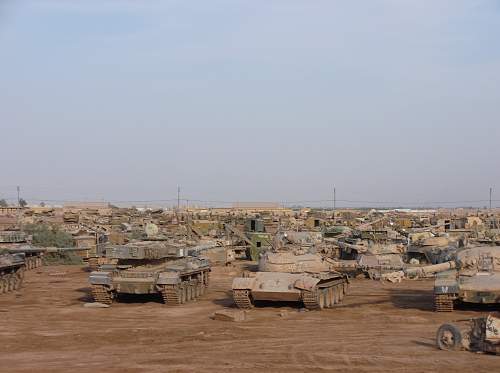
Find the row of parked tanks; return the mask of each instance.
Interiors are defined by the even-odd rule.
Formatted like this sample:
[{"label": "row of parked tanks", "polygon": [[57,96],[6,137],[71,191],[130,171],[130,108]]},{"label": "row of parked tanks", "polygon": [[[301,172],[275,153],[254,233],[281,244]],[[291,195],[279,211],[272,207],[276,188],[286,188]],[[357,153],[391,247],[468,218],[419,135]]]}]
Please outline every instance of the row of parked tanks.
[{"label": "row of parked tanks", "polygon": [[[500,246],[458,247],[448,261],[424,266],[405,263],[380,262],[381,251],[363,250],[359,256],[350,260],[343,260],[326,256],[322,253],[317,237],[295,232],[279,232],[270,245],[271,249],[260,253],[257,272],[246,272],[233,280],[232,291],[234,302],[238,308],[250,309],[259,301],[277,301],[298,302],[308,309],[330,308],[340,303],[348,293],[350,278],[349,274],[363,272],[369,277],[383,280],[396,278],[400,280],[435,276],[434,293],[434,307],[437,312],[451,312],[457,302],[489,304],[500,303]],[[184,245],[178,245],[162,240],[149,240],[119,245],[109,245],[106,249],[107,264],[101,265],[99,270],[91,273],[90,282],[95,300],[109,305],[122,294],[160,294],[166,304],[179,305],[204,295],[209,283],[210,262],[199,253],[203,251],[190,249]],[[349,249],[362,249],[358,246],[337,241],[339,245]]]}]

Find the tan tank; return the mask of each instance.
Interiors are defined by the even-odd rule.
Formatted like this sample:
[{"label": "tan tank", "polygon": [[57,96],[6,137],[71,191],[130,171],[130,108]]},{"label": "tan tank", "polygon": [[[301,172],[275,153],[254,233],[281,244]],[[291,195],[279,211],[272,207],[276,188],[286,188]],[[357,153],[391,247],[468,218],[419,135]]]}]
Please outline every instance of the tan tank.
[{"label": "tan tank", "polygon": [[234,279],[232,286],[234,303],[240,308],[247,309],[253,307],[255,301],[279,301],[302,302],[307,309],[317,309],[330,308],[341,303],[348,290],[348,276],[333,269],[333,265],[326,259],[315,253],[312,245],[275,245],[273,250],[260,254],[258,272]]}]

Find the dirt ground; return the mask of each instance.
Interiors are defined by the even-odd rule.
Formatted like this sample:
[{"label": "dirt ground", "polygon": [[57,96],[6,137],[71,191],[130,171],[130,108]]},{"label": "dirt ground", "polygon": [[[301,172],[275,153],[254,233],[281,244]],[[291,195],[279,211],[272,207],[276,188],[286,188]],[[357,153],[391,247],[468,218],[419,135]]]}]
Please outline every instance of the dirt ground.
[{"label": "dirt ground", "polygon": [[238,268],[214,268],[210,291],[202,300],[179,307],[166,307],[155,297],[128,299],[107,309],[84,308],[83,304],[89,301],[88,273],[79,266],[51,266],[28,272],[24,287],[21,291],[0,296],[0,372],[183,372],[258,371],[295,372],[304,371],[413,372],[498,372],[500,357],[462,352],[442,352],[433,347],[435,332],[441,323],[456,319],[479,316],[488,310],[468,307],[451,314],[432,313],[432,281],[408,281],[401,284],[391,284],[354,279],[349,296],[340,307],[324,311],[302,312],[292,304],[267,304],[248,312],[248,321],[239,323],[211,320],[210,316],[216,311],[232,305],[229,292],[231,280],[238,272]]}]

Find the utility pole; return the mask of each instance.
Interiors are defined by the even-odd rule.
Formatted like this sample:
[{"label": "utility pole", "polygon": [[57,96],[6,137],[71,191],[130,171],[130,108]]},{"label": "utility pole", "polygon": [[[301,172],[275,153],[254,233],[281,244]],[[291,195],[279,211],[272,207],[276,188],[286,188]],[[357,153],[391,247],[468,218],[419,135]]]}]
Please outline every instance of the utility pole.
[{"label": "utility pole", "polygon": [[17,186],[17,197],[18,205],[20,208],[20,186]]},{"label": "utility pole", "polygon": [[336,202],[336,189],[334,185],[333,192],[333,218],[335,218]]},{"label": "utility pole", "polygon": [[178,186],[177,191],[177,208],[179,211],[180,207],[180,186]]},{"label": "utility pole", "polygon": [[494,188],[490,187],[489,192],[489,208],[491,211],[492,207],[492,193],[493,189]]}]

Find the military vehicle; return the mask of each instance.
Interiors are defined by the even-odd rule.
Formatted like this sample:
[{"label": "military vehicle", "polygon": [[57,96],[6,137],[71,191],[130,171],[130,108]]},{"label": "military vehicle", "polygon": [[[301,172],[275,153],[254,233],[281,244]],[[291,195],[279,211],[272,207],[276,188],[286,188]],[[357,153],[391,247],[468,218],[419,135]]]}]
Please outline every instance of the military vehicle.
[{"label": "military vehicle", "polygon": [[26,270],[37,268],[43,265],[42,258],[45,250],[42,248],[38,248],[31,246],[31,237],[25,233],[20,231],[2,231],[0,234],[0,249],[4,249],[13,255],[18,254],[24,255],[25,266]]},{"label": "military vehicle", "polygon": [[[429,233],[431,232],[424,232],[430,234],[427,236],[422,236],[413,235],[418,239],[412,239],[406,251],[405,258],[406,262],[414,264],[439,264],[451,260],[457,249],[467,246],[467,240],[465,237],[457,239],[452,239],[445,236],[434,236]],[[411,234],[409,238],[413,238]]]},{"label": "military vehicle", "polygon": [[181,247],[169,244],[164,241],[140,241],[123,245],[110,245],[106,247],[106,258],[116,260],[116,264],[106,264],[101,266],[99,271],[91,272],[89,279],[92,289],[92,294],[96,302],[107,304],[111,304],[118,294],[161,294],[165,303],[169,305],[176,305],[185,303],[198,298],[205,293],[208,286],[210,269],[209,261],[203,257],[187,256],[187,247]]},{"label": "military vehicle", "polygon": [[496,354],[500,354],[500,318],[496,315],[490,315],[469,320],[465,327],[454,324],[443,324],[438,330],[436,337],[436,344],[439,349],[449,351],[467,350],[474,352],[482,352]]},{"label": "military vehicle", "polygon": [[272,249],[260,255],[258,267],[258,272],[246,274],[242,277],[234,279],[232,285],[233,299],[238,308],[247,309],[254,307],[254,301],[281,301],[302,302],[307,309],[317,309],[330,308],[341,302],[347,292],[349,280],[347,275],[333,270],[331,263],[320,255],[315,253],[314,246],[310,244],[298,245],[288,241],[286,233],[277,235]]},{"label": "military vehicle", "polygon": [[8,292],[19,289],[23,281],[24,277],[25,263],[23,254],[11,254],[4,250],[0,250],[0,294]]},{"label": "military vehicle", "polygon": [[450,269],[438,273],[434,285],[434,298],[435,310],[438,312],[452,312],[454,307],[454,302],[459,301],[469,303],[494,304],[500,303],[500,246],[481,246],[457,251],[454,261],[450,262]]},{"label": "military vehicle", "polygon": [[357,273],[362,273],[371,279],[381,279],[384,274],[396,271],[401,270],[406,266],[403,260],[403,255],[404,247],[402,244],[380,243],[375,243],[371,241],[361,240],[352,240],[355,244],[335,239],[326,239],[324,240],[336,245],[340,248],[340,252],[338,264],[338,269],[344,268],[355,268]]}]

